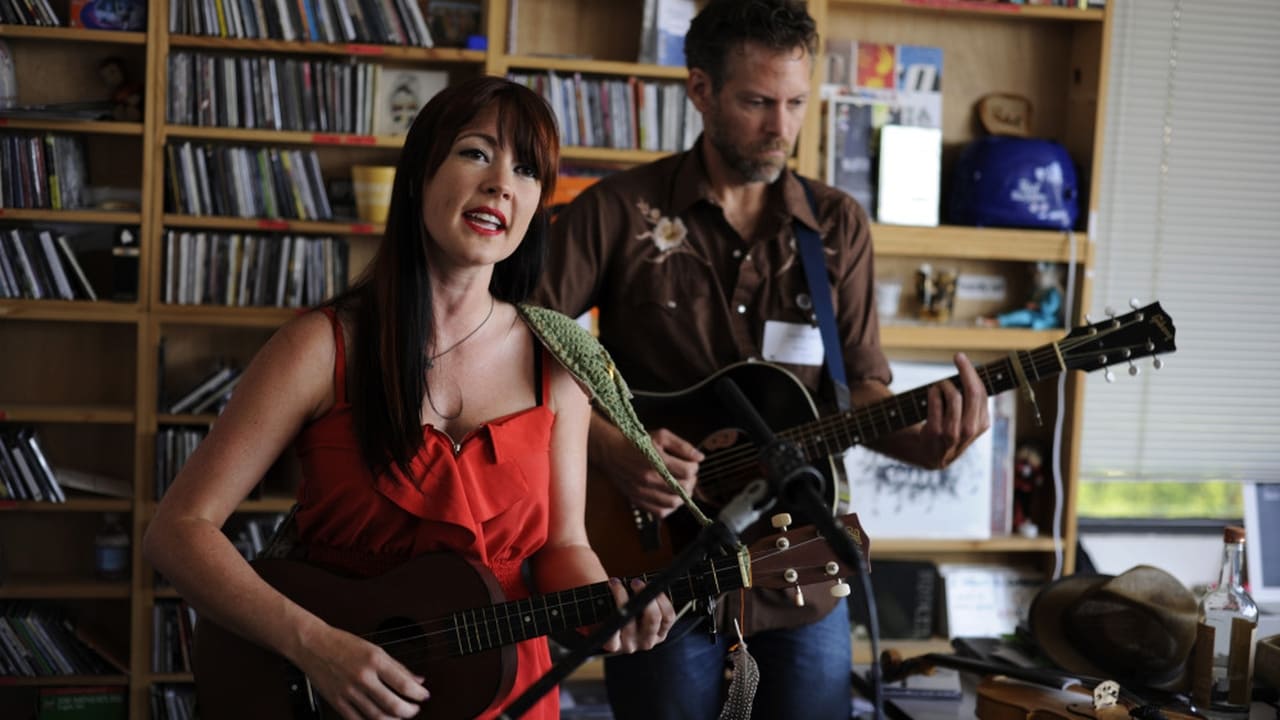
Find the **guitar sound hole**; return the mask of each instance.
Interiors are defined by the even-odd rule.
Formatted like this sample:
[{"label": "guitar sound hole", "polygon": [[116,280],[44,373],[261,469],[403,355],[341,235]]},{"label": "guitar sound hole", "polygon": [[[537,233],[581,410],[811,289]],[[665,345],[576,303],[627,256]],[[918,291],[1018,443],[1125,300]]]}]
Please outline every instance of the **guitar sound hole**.
[{"label": "guitar sound hole", "polygon": [[421,627],[414,620],[403,617],[393,617],[385,620],[377,627],[375,637],[378,644],[395,659],[410,669],[421,674],[421,669],[428,658],[430,647]]},{"label": "guitar sound hole", "polygon": [[697,445],[705,452],[709,452],[726,449],[734,446],[740,441],[746,441],[746,437],[736,429],[731,428],[719,429],[705,438]]}]

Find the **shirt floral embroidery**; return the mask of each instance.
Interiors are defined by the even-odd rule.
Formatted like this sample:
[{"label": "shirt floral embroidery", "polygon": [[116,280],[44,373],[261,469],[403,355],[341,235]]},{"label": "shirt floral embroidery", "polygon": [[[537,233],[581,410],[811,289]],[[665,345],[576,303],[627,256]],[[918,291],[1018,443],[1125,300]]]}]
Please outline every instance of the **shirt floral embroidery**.
[{"label": "shirt floral embroidery", "polygon": [[661,211],[652,207],[644,200],[639,200],[637,205],[646,223],[651,226],[651,229],[639,234],[636,239],[650,238],[659,252],[664,254],[683,245],[688,233],[686,226],[680,217],[670,218],[662,216]]}]

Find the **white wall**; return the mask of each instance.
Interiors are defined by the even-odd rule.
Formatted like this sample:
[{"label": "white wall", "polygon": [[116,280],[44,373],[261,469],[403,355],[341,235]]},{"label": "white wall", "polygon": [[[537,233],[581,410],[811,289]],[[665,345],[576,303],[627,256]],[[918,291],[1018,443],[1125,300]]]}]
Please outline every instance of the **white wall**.
[{"label": "white wall", "polygon": [[1119,574],[1136,565],[1143,564],[1155,566],[1169,573],[1197,592],[1208,583],[1216,581],[1222,550],[1221,535],[1174,535],[1153,533],[1129,534],[1107,533],[1090,534],[1082,532],[1080,536],[1082,545],[1098,571],[1105,574]]}]

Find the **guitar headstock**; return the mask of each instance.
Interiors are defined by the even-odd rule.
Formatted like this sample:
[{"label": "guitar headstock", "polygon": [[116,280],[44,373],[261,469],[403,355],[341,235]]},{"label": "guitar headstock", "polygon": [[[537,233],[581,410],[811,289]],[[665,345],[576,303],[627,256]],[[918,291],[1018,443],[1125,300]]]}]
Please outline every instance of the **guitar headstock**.
[{"label": "guitar headstock", "polygon": [[[1086,372],[1137,359],[1175,351],[1175,328],[1171,319],[1157,301],[1131,312],[1088,325],[1076,328],[1056,345],[1067,369],[1078,369]],[[1131,374],[1136,374],[1136,366],[1131,369]],[[1156,367],[1161,367],[1157,358]]]},{"label": "guitar headstock", "polygon": [[[752,586],[776,589],[791,588],[826,581],[835,582],[856,574],[856,569],[843,564],[814,526],[804,526],[763,538],[750,545]],[[869,560],[870,542],[854,512],[835,519],[862,550],[863,557]]]}]

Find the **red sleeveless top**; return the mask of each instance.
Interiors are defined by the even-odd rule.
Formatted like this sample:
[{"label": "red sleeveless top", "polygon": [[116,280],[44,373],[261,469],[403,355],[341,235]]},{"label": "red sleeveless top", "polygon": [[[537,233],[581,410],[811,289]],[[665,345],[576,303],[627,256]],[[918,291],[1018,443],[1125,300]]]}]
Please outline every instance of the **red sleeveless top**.
[{"label": "red sleeveless top", "polygon": [[[509,601],[530,596],[530,591],[521,576],[521,563],[544,545],[548,532],[551,430],[555,415],[544,405],[550,389],[547,357],[542,353],[539,400],[535,406],[486,422],[457,441],[430,424],[423,426],[424,446],[411,460],[408,476],[397,467],[374,476],[365,464],[358,445],[346,391],[345,345],[342,330],[332,309],[324,309],[335,329],[335,405],[323,416],[306,425],[294,443],[303,474],[298,493],[297,528],[309,560],[361,576],[375,576],[411,558],[427,552],[450,551],[476,561],[492,571]],[[551,667],[545,637],[518,643],[518,669],[513,692],[495,706],[501,709]],[[559,716],[558,696],[552,691],[523,717],[553,720]],[[496,717],[496,711],[481,717]]]}]

